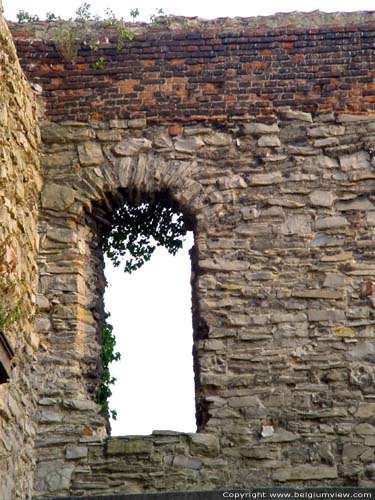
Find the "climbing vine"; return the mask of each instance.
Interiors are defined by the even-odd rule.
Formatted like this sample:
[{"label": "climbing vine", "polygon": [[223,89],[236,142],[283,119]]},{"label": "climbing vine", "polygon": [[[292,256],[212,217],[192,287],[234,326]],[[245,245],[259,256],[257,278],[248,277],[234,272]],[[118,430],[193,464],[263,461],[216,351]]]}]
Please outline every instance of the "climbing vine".
[{"label": "climbing vine", "polygon": [[116,378],[111,375],[109,365],[114,361],[120,361],[121,355],[119,352],[115,351],[116,341],[113,331],[113,327],[107,320],[111,314],[105,312],[105,321],[102,333],[102,357],[103,369],[101,382],[97,399],[97,403],[101,405],[104,414],[111,417],[116,421],[117,414],[116,410],[111,410],[109,407],[109,398],[111,397],[112,393],[110,386],[116,382]]}]

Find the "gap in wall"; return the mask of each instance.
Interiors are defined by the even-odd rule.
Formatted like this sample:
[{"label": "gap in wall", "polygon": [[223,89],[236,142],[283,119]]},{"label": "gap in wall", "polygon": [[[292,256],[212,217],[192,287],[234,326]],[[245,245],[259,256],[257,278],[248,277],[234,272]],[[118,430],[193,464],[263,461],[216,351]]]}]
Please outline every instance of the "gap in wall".
[{"label": "gap in wall", "polygon": [[112,363],[110,370],[117,381],[112,388],[113,395],[110,400],[110,408],[117,411],[117,421],[111,420],[112,435],[149,434],[154,430],[171,430],[183,432],[196,432],[195,416],[194,377],[192,351],[193,339],[192,334],[191,289],[190,283],[191,269],[189,250],[193,244],[193,233],[189,232],[183,247],[175,256],[169,254],[165,248],[157,247],[150,261],[130,275],[124,273],[122,267],[114,268],[107,258],[104,271],[109,284],[105,296],[106,309],[112,314],[108,321],[113,325],[117,343],[116,348],[121,354],[121,361]]}]

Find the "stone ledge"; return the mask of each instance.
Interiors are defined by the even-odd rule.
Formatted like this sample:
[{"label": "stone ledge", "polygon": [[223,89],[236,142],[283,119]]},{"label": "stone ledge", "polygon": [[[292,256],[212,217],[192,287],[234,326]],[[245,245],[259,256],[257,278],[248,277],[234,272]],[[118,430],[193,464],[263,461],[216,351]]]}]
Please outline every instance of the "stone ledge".
[{"label": "stone ledge", "polygon": [[[48,500],[218,500],[224,497],[222,495],[226,490],[203,490],[205,491],[176,492],[176,491],[157,493],[124,494],[117,494],[101,496],[81,496],[52,498]],[[44,500],[42,499],[33,499],[36,500]]]},{"label": "stone ledge", "polygon": [[[318,10],[307,12],[295,11],[286,13],[281,12],[265,16],[241,17],[224,17],[213,19],[206,19],[198,17],[190,17],[169,15],[159,18],[158,23],[154,24],[139,22],[134,23],[130,22],[124,24],[137,36],[148,35],[162,31],[169,32],[180,31],[185,32],[200,31],[206,33],[211,30],[216,31],[220,29],[221,33],[237,32],[246,29],[257,30],[298,29],[318,29],[324,27],[343,27],[363,25],[375,22],[375,11],[338,12],[328,13]],[[20,31],[26,39],[25,30],[26,25],[29,38],[34,39],[50,39],[50,29],[57,23],[46,21],[39,21],[25,24],[12,21],[6,21],[14,34]],[[86,21],[85,24],[93,31],[111,30],[106,24],[104,19],[100,21]]]}]

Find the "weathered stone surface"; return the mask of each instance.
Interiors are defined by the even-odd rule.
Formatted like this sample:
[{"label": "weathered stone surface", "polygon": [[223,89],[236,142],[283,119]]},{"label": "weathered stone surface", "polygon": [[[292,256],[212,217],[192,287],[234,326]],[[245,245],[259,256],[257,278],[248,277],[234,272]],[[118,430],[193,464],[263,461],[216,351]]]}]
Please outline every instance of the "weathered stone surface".
[{"label": "weathered stone surface", "polygon": [[369,179],[375,179],[375,171],[363,170],[356,170],[358,171],[349,172],[348,175],[349,180],[353,182],[361,181]]},{"label": "weathered stone surface", "polygon": [[80,127],[75,126],[73,127],[65,126],[55,123],[47,122],[47,121],[43,123],[42,130],[42,137],[43,143],[48,144],[53,144],[77,142],[84,142],[95,137],[95,132],[90,128],[86,126]]},{"label": "weathered stone surface", "polygon": [[280,482],[294,481],[309,480],[315,480],[334,479],[338,477],[338,472],[336,467],[326,466],[323,465],[317,466],[307,464],[303,465],[295,465],[292,467],[285,468],[277,470],[273,473],[273,480]]},{"label": "weathered stone surface", "polygon": [[344,135],[345,131],[345,127],[336,125],[326,125],[324,126],[318,126],[310,128],[309,128],[307,133],[310,137],[314,138],[321,137],[327,138]]},{"label": "weathered stone surface", "polygon": [[71,188],[66,186],[53,183],[48,183],[50,184],[45,185],[41,196],[41,202],[44,209],[59,210],[65,210],[70,207],[73,203],[75,199],[76,191]]},{"label": "weathered stone surface", "polygon": [[262,441],[270,443],[275,443],[292,442],[300,439],[301,437],[300,435],[289,431],[285,429],[279,428],[270,436],[268,438],[266,435]]},{"label": "weathered stone surface", "polygon": [[279,132],[279,128],[277,124],[275,123],[270,125],[262,123],[245,123],[243,126],[243,133],[245,134],[249,134],[258,136],[268,134],[274,134],[278,132]]},{"label": "weathered stone surface", "polygon": [[282,111],[282,115],[283,119],[288,120],[296,120],[304,122],[312,123],[312,117],[311,113],[304,112],[298,111],[291,110],[283,112]]},{"label": "weathered stone surface", "polygon": [[60,411],[56,409],[51,408],[51,409],[47,408],[46,409],[40,410],[37,412],[36,419],[38,422],[43,424],[46,423],[57,423],[62,422],[63,417]]},{"label": "weathered stone surface", "polygon": [[367,197],[361,197],[355,199],[336,202],[335,207],[338,211],[363,210],[361,211],[374,210],[374,206],[369,200]]},{"label": "weathered stone surface", "polygon": [[229,146],[232,142],[232,137],[230,134],[218,133],[219,132],[204,136],[203,140],[205,144],[213,146]]},{"label": "weathered stone surface", "polygon": [[346,461],[357,460],[366,450],[365,446],[364,446],[360,444],[345,444],[343,448],[343,453],[342,451],[343,459]]},{"label": "weathered stone surface", "polygon": [[258,398],[253,396],[244,396],[240,397],[236,397],[230,398],[228,400],[228,405],[233,408],[255,407],[261,414],[263,409],[264,410],[265,410],[264,406]]},{"label": "weathered stone surface", "polygon": [[65,400],[63,401],[63,405],[64,407],[76,410],[83,411],[99,410],[100,406],[94,401],[78,399],[74,399],[76,400]]},{"label": "weathered stone surface", "polygon": [[321,261],[324,262],[340,262],[349,261],[353,259],[353,255],[352,252],[342,252],[337,254],[322,256]]},{"label": "weathered stone surface", "polygon": [[281,144],[280,139],[275,135],[263,135],[259,138],[258,142],[258,146],[261,147],[279,147]]},{"label": "weathered stone surface", "polygon": [[365,123],[374,121],[374,117],[370,115],[349,114],[340,114],[337,118],[337,122],[340,123]]},{"label": "weathered stone surface", "polygon": [[337,273],[327,273],[327,275],[326,275],[323,283],[323,287],[334,288],[339,288],[344,286],[345,284],[345,276],[341,274]]},{"label": "weathered stone surface", "polygon": [[311,309],[309,310],[308,311],[308,317],[309,321],[342,321],[346,319],[345,317],[345,313],[344,311],[334,310],[329,310]]},{"label": "weathered stone surface", "polygon": [[[42,163],[45,188],[38,213],[36,202],[41,183],[35,173],[37,142],[32,99],[23,96],[20,75],[0,92],[0,242],[0,285],[15,303],[23,297],[22,320],[8,333],[18,352],[11,383],[0,385],[0,493],[20,487],[15,500],[32,497],[31,475],[34,458],[38,465],[35,497],[175,490],[186,488],[271,485],[287,482],[339,485],[373,479],[373,416],[374,354],[372,305],[375,268],[373,261],[375,214],[371,184],[374,175],[375,120],[336,115],[338,109],[367,105],[366,96],[357,91],[373,72],[371,59],[361,66],[361,76],[350,74],[351,60],[339,79],[347,97],[334,105],[327,84],[323,103],[317,85],[312,95],[291,91],[294,82],[266,79],[282,54],[281,76],[289,77],[288,57],[298,44],[277,40],[280,51],[260,51],[259,61],[247,60],[246,51],[258,51],[250,41],[246,19],[231,27],[206,24],[201,37],[199,21],[186,40],[183,26],[154,27],[158,50],[149,44],[149,33],[137,25],[135,42],[117,55],[111,33],[104,49],[116,61],[116,72],[86,73],[87,47],[80,47],[80,63],[55,65],[53,58],[39,71],[52,43],[25,38],[32,28],[18,25],[22,58],[31,50],[38,54],[25,67],[29,73],[43,78],[43,102],[65,98],[66,108],[56,106],[55,124],[45,123]],[[198,433],[162,431],[145,437],[106,438],[105,420],[94,400],[99,385],[104,281],[100,237],[114,209],[127,201],[135,203],[165,199],[183,211],[196,236],[192,259],[194,351]],[[337,26],[333,45],[331,27],[317,33],[298,29],[293,37],[314,37],[314,49],[327,39],[325,50],[333,50],[344,40],[363,43],[363,32],[371,40],[371,29],[363,31],[353,23],[342,34]],[[15,56],[0,59],[1,74],[18,71]],[[258,44],[276,43],[272,30],[257,30]],[[328,64],[329,56],[309,58],[306,51],[305,64]],[[61,121],[61,112],[71,113],[73,103],[81,111],[68,122]],[[36,332],[31,323],[35,300],[40,306]],[[4,99],[16,106],[18,119],[12,122],[13,111],[2,105]],[[183,61],[187,53],[200,56],[194,65]],[[227,47],[231,47],[231,68],[225,68]],[[190,103],[199,101],[199,114],[190,113]],[[290,38],[292,23],[278,37]],[[169,76],[176,72],[190,72],[189,78]],[[309,114],[312,105],[328,112]],[[39,219],[40,251],[36,235],[37,215]],[[250,77],[244,85],[237,87],[238,79]],[[77,71],[86,78],[81,89]],[[120,108],[117,103],[125,98],[130,102]],[[40,268],[38,277],[35,258],[38,252]],[[37,277],[40,283],[39,296],[35,298]],[[108,110],[107,92],[113,102]],[[352,57],[346,49],[340,57]],[[33,392],[39,404],[35,412]],[[315,83],[313,74],[305,85]],[[245,52],[237,60],[236,51]],[[264,65],[272,57],[271,68]]]},{"label": "weathered stone surface", "polygon": [[78,145],[78,153],[80,162],[82,166],[93,166],[102,164],[104,160],[102,149],[100,144],[93,142],[86,142]]},{"label": "weathered stone surface", "polygon": [[337,291],[326,290],[322,289],[323,290],[296,290],[292,292],[292,296],[294,297],[312,299],[322,299],[335,300],[339,300],[344,298],[344,294],[343,290]]},{"label": "weathered stone surface", "polygon": [[255,174],[250,177],[250,184],[256,186],[265,185],[269,185],[281,183],[283,179],[282,176],[281,172],[277,171],[269,174]]},{"label": "weathered stone surface", "polygon": [[200,262],[200,267],[205,270],[217,270],[229,272],[232,271],[243,271],[248,269],[250,265],[246,262],[238,261],[225,261],[218,258],[214,261],[204,260]]},{"label": "weathered stone surface", "polygon": [[296,215],[287,218],[280,228],[280,233],[286,235],[297,234],[302,236],[307,235],[311,233],[311,220],[308,216],[300,215]]},{"label": "weathered stone surface", "polygon": [[316,191],[311,192],[309,196],[310,203],[315,206],[330,207],[333,205],[334,200],[334,196],[332,192],[330,191],[318,190],[314,190]]},{"label": "weathered stone surface", "polygon": [[358,408],[354,416],[360,418],[370,418],[374,417],[375,413],[375,403],[368,402],[368,403],[364,402],[359,404]]},{"label": "weathered stone surface", "polygon": [[375,435],[375,427],[367,423],[363,423],[356,426],[355,426],[354,430],[358,435],[362,436],[373,435],[371,436]]},{"label": "weathered stone surface", "polygon": [[345,155],[340,157],[340,164],[341,168],[345,171],[350,171],[354,169],[363,169],[368,170],[371,166],[369,153],[362,151],[361,152],[355,153],[349,155]]},{"label": "weathered stone surface", "polygon": [[66,458],[69,460],[74,460],[87,457],[88,453],[88,447],[86,446],[68,446],[66,450]]},{"label": "weathered stone surface", "polygon": [[366,357],[367,356],[371,356],[375,354],[375,346],[373,343],[369,342],[360,342],[351,349],[346,353],[346,359],[351,360],[359,360]]},{"label": "weathered stone surface", "polygon": [[70,465],[66,465],[60,461],[50,461],[46,462],[42,462],[38,464],[35,475],[35,490],[40,493],[51,492],[59,490],[66,490],[69,488],[71,479],[74,469],[74,467]]},{"label": "weathered stone surface", "polygon": [[130,138],[124,141],[117,144],[113,147],[113,153],[118,156],[133,156],[150,151],[152,147],[152,142],[145,138]]},{"label": "weathered stone surface", "polygon": [[138,119],[132,119],[128,120],[127,124],[129,128],[138,129],[146,128],[147,122],[145,118],[140,118]]},{"label": "weathered stone surface", "polygon": [[177,456],[174,456],[172,461],[172,465],[176,467],[187,468],[187,469],[198,470],[202,468],[203,462],[200,460],[195,458],[187,457],[179,455],[175,455]]},{"label": "weathered stone surface", "polygon": [[107,452],[109,456],[114,455],[121,455],[144,454],[149,454],[153,451],[153,446],[151,442],[145,440],[139,439],[132,439],[132,440],[116,438],[113,438],[108,441],[107,446]]},{"label": "weathered stone surface", "polygon": [[278,447],[256,446],[257,447],[246,448],[240,450],[241,455],[248,458],[263,459],[261,460],[268,459],[272,460],[280,458],[280,450]]},{"label": "weathered stone surface", "polygon": [[342,238],[334,237],[327,234],[321,233],[319,233],[311,240],[310,245],[312,247],[332,247],[341,246],[345,243],[344,242]]},{"label": "weathered stone surface", "polygon": [[[34,371],[36,353],[39,347],[40,336],[35,327],[37,283],[38,279],[37,262],[39,240],[36,228],[38,217],[38,204],[42,181],[40,174],[39,159],[41,155],[40,138],[35,95],[37,87],[32,91],[20,67],[11,36],[0,12],[0,202],[0,330],[15,353],[7,349],[5,341],[0,341],[0,499],[5,500],[19,500],[32,497],[32,489],[35,460],[36,423],[34,419],[37,397],[32,379]],[[9,313],[14,317],[9,320]]]},{"label": "weathered stone surface", "polygon": [[346,218],[339,216],[334,216],[330,217],[320,218],[315,221],[315,229],[318,230],[322,230],[340,228],[348,226],[349,224]]},{"label": "weathered stone surface", "polygon": [[180,152],[187,153],[192,153],[204,146],[204,142],[198,137],[189,137],[187,138],[179,137],[175,140],[174,145],[176,150]]},{"label": "weathered stone surface", "polygon": [[199,434],[192,434],[190,437],[191,442],[190,447],[191,452],[194,456],[196,454],[211,455],[217,455],[220,451],[220,445],[218,437],[211,434],[197,433]]}]

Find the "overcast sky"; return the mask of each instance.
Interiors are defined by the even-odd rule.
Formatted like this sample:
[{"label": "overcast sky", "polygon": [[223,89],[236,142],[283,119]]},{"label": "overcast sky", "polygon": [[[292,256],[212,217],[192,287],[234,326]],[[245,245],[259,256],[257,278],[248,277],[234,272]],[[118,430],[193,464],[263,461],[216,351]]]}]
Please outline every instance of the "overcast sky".
[{"label": "overcast sky", "polygon": [[[258,15],[268,15],[278,12],[289,12],[295,10],[307,12],[318,9],[328,12],[338,11],[371,10],[375,8],[373,1],[367,0],[277,0],[267,0],[257,1],[245,0],[213,1],[191,0],[187,1],[165,0],[132,0],[128,1],[118,0],[89,0],[93,13],[103,15],[106,8],[111,8],[118,17],[128,17],[129,11],[134,8],[138,8],[142,15],[141,20],[147,20],[150,13],[154,12],[156,8],[163,8],[166,14],[171,14],[189,16],[198,16],[206,18],[212,18],[224,16],[241,16],[246,17]],[[64,17],[74,16],[75,9],[84,2],[72,0],[57,1],[53,0],[36,0],[27,2],[23,0],[3,0],[3,4],[6,18],[15,20],[17,12],[22,9],[37,15],[43,18],[48,11]]]},{"label": "overcast sky", "polygon": [[[112,371],[118,381],[113,390],[114,396],[111,401],[111,408],[118,410],[118,419],[113,425],[113,435],[138,434],[147,434],[156,429],[166,429],[195,432],[193,374],[191,350],[192,346],[190,287],[190,265],[188,250],[191,240],[176,257],[169,256],[162,248],[145,267],[130,276],[126,275],[119,269],[113,270],[108,263],[106,273],[110,285],[106,294],[106,302],[117,337],[118,349],[122,354],[121,362],[112,364]],[[375,8],[374,0],[278,0],[264,0],[256,2],[249,0],[210,1],[142,0],[126,2],[122,0],[91,0],[91,13],[103,16],[106,8],[113,10],[117,17],[129,18],[130,9],[138,8],[141,14],[139,20],[147,21],[156,8],[162,8],[166,14],[197,16],[205,18],[266,15],[297,10],[307,12],[319,9],[326,12],[362,10],[371,10]],[[17,12],[24,10],[43,18],[48,11],[65,18],[74,17],[74,12],[83,2],[71,0],[37,0],[29,2],[22,0],[2,0],[6,19],[15,20]]]}]

